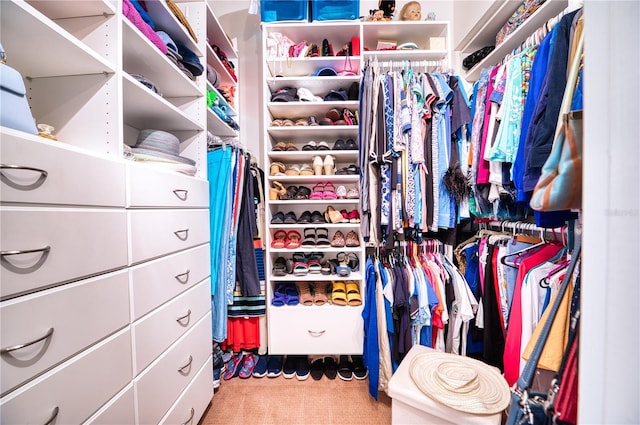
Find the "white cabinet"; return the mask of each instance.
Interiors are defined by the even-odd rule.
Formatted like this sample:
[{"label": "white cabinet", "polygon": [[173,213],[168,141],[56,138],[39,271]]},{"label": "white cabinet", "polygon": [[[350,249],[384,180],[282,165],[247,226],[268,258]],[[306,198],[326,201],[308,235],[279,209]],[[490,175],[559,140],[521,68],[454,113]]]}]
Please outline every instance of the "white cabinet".
[{"label": "white cabinet", "polygon": [[[207,74],[190,78],[123,15],[122,1],[98,0],[78,2],[9,0],[0,2],[0,38],[8,56],[8,64],[22,73],[35,121],[53,126],[57,141],[0,127],[0,306],[0,415],[2,423],[120,423],[143,424],[177,420],[198,422],[212,397],[209,231],[209,184],[207,180],[207,133],[232,136],[238,133],[207,108]],[[224,85],[237,85],[208,44],[218,44],[231,60],[238,57],[206,0],[175,2],[191,25],[195,38],[177,18],[164,0],[149,0],[144,3],[157,28],[188,47],[205,66],[207,62],[221,74]],[[178,154],[195,161],[197,170],[193,177],[127,159],[126,146],[135,146],[140,130],[155,129],[173,133],[180,141]],[[160,93],[152,92],[133,75],[140,74],[159,88]]]},{"label": "white cabinet", "polygon": [[[322,305],[291,305],[277,306],[273,304],[280,286],[302,282],[316,288],[337,283],[355,282],[363,302],[366,290],[364,277],[365,251],[359,225],[359,152],[358,148],[359,86],[362,70],[368,61],[391,61],[395,64],[408,60],[422,62],[426,66],[447,68],[450,61],[450,38],[448,22],[395,22],[373,23],[354,21],[350,22],[288,23],[262,23],[263,57],[263,78],[264,164],[268,174],[266,219],[267,223],[265,268],[267,284],[267,315],[269,352],[275,354],[361,354],[363,335],[362,305],[338,305],[330,302]],[[307,268],[314,254],[329,262],[326,273],[293,273],[291,267],[296,259],[305,258]],[[326,232],[330,243],[339,231],[344,237],[354,231],[359,246],[330,246],[317,244],[317,232]],[[318,45],[318,56],[290,57],[288,47],[278,39]],[[307,91],[316,97],[315,101],[294,99],[289,101],[271,101],[273,93],[293,87],[298,93]],[[295,248],[272,246],[273,240],[298,232],[303,240],[307,233],[311,244]],[[338,264],[343,255],[357,258],[359,268],[346,275],[339,275],[330,267],[331,261]],[[383,50],[377,45],[380,40],[393,40],[396,44],[415,43],[415,50]],[[323,42],[332,45],[334,54],[350,43],[353,49],[350,56],[322,56]],[[353,220],[326,220],[325,215],[330,207],[349,216]],[[301,187],[308,189],[304,196],[283,197],[276,194],[278,187],[300,192]],[[322,216],[318,222],[299,222],[301,216],[315,212]],[[291,223],[271,222],[275,218],[286,215],[295,216]],[[334,75],[312,75],[322,68],[333,68]],[[356,192],[348,196],[337,196],[339,187]],[[285,272],[274,274],[274,266],[278,267],[284,258]],[[320,125],[310,125],[309,117],[314,117]],[[323,166],[314,170],[314,161]],[[319,197],[314,192],[321,192],[329,192]],[[326,173],[325,164],[334,171]],[[357,119],[349,122],[350,113]],[[323,143],[326,149],[316,150]]]}]

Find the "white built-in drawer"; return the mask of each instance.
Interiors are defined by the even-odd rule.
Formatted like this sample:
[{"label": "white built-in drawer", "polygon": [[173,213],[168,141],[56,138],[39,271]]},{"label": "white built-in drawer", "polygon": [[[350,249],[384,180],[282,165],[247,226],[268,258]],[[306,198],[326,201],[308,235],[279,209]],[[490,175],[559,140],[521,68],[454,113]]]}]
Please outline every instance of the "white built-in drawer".
[{"label": "white built-in drawer", "polygon": [[90,418],[83,424],[102,425],[131,424],[135,424],[135,406],[133,384],[130,383]]},{"label": "white built-in drawer", "polygon": [[1,167],[0,198],[2,202],[19,202],[49,204],[97,206],[125,206],[125,169],[123,161],[104,158],[80,151],[63,143],[45,140],[37,141],[21,137],[14,132],[3,131],[0,135],[1,151],[0,157]]},{"label": "white built-in drawer", "polygon": [[130,263],[132,264],[189,248],[208,242],[210,232],[209,211],[205,209],[183,210],[169,209],[167,210],[128,210],[130,230]]},{"label": "white built-in drawer", "polygon": [[112,273],[65,285],[16,298],[0,303],[0,311],[1,347],[3,351],[36,340],[40,341],[22,348],[0,354],[0,385],[2,394],[48,369],[103,338],[128,325],[129,321],[129,296],[128,273],[123,270]]},{"label": "white built-in drawer", "polygon": [[147,166],[135,164],[127,164],[128,186],[128,207],[166,207],[177,208],[181,207],[196,208],[209,208],[209,185],[208,181],[174,172],[160,170]]},{"label": "white built-in drawer", "polygon": [[[88,418],[131,381],[131,339],[129,328],[126,328],[45,374],[4,397],[0,400],[0,423],[5,425],[14,424],[79,424]],[[55,420],[50,420],[57,411]],[[118,422],[130,424],[134,422]]]},{"label": "white built-in drawer", "polygon": [[212,400],[213,396],[212,373],[212,357],[210,357],[197,374],[195,378],[172,407],[166,416],[161,420],[160,424],[168,424],[197,425],[206,408]]},{"label": "white built-in drawer", "polygon": [[210,279],[206,279],[200,283],[159,308],[132,325],[132,333],[134,340],[134,375],[138,374],[146,367],[177,339],[196,324],[199,319],[211,309],[211,289]]},{"label": "white built-in drawer", "polygon": [[341,354],[362,354],[363,330],[362,307],[338,306],[327,305],[321,306],[299,306],[270,307],[267,316],[269,324],[269,352],[276,354],[324,354],[328,353]]},{"label": "white built-in drawer", "polygon": [[124,267],[127,263],[127,234],[126,211],[110,209],[3,207],[0,210],[0,248],[1,254],[0,277],[1,282],[0,295],[2,299],[74,279]]},{"label": "white built-in drawer", "polygon": [[173,297],[190,288],[210,275],[210,244],[205,244],[191,249],[137,265],[130,269],[132,290],[132,320],[136,320]]},{"label": "white built-in drawer", "polygon": [[154,424],[158,423],[178,397],[192,380],[205,362],[210,361],[212,349],[211,342],[211,314],[209,313],[184,335],[148,368],[140,375],[134,379],[136,392],[138,424]]}]

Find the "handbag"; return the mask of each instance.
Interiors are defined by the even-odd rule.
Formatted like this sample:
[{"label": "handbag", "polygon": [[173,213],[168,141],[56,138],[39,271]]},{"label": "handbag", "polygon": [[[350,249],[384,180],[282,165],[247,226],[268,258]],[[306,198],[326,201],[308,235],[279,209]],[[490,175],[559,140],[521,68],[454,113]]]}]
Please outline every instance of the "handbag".
[{"label": "handbag", "polygon": [[0,44],[0,125],[33,134],[38,134],[36,126],[26,95],[26,90],[24,82],[20,73],[6,64],[6,56],[2,45]]},{"label": "handbag", "polygon": [[577,49],[572,62],[562,102],[556,134],[550,154],[542,168],[541,175],[533,191],[530,203],[531,208],[537,211],[559,211],[573,209],[580,209],[582,204],[582,138],[583,134],[582,111],[570,111],[574,91],[577,84],[584,40],[582,32],[578,42]]},{"label": "handbag", "polygon": [[562,302],[580,256],[581,247],[579,240],[573,252],[573,256],[553,303],[550,307],[549,315],[543,326],[530,356],[518,380],[511,390],[511,402],[507,419],[506,425],[515,425],[526,424],[535,425],[552,424],[553,416],[548,409],[548,402],[550,398],[548,393],[532,392],[530,389],[539,360],[550,332],[556,315]]}]

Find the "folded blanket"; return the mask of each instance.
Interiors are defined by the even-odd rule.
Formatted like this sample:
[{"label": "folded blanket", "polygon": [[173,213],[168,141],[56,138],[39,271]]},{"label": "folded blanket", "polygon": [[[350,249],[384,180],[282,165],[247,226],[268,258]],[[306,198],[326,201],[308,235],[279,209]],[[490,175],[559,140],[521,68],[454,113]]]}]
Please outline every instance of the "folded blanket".
[{"label": "folded blanket", "polygon": [[136,8],[131,4],[130,0],[123,0],[123,14],[159,49],[162,53],[166,55],[168,50],[166,44],[162,40],[144,20],[140,15]]}]

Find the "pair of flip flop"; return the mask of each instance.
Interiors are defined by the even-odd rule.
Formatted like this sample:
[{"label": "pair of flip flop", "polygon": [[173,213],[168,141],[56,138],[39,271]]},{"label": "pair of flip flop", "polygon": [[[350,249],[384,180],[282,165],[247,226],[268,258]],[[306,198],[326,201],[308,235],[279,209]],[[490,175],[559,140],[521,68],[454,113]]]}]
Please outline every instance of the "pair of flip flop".
[{"label": "pair of flip flop", "polygon": [[287,305],[295,305],[299,304],[300,300],[299,294],[297,289],[295,285],[291,283],[284,283],[277,286],[272,301],[272,305],[279,307]]},{"label": "pair of flip flop", "polygon": [[362,305],[362,299],[358,284],[352,281],[342,282],[334,281],[332,284],[332,303],[336,305],[345,306],[358,306]]},{"label": "pair of flip flop", "polygon": [[291,230],[287,232],[283,230],[279,230],[274,233],[272,242],[271,243],[271,247],[275,249],[280,249],[284,248],[289,249],[295,249],[301,247],[301,236],[299,232],[294,230]]}]

